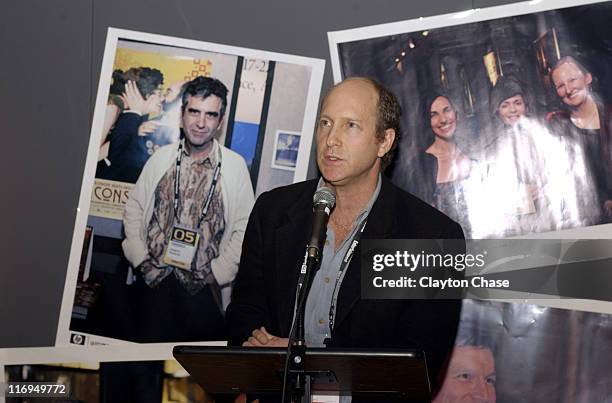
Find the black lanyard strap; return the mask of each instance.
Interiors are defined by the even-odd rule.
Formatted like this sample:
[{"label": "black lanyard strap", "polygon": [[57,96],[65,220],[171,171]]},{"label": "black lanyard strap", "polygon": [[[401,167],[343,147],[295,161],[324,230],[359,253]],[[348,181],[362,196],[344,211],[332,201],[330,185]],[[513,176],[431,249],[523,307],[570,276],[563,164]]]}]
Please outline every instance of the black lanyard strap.
[{"label": "black lanyard strap", "polygon": [[336,314],[337,301],[339,293],[339,286],[343,280],[346,273],[346,269],[350,263],[354,254],[355,249],[357,248],[367,223],[367,217],[366,217],[360,228],[353,237],[346,253],[341,263],[336,279],[332,296],[329,313],[329,322],[330,334],[333,330],[334,321]]},{"label": "black lanyard strap", "polygon": [[[173,202],[175,219],[179,223],[178,209],[180,198],[180,187],[181,165],[183,153],[184,141],[183,139],[179,144],[178,150],[178,154],[175,165],[174,201]],[[201,212],[196,229],[199,229],[200,225],[207,214],[217,185],[221,167],[221,157],[219,153],[219,161],[215,169],[211,186]]]}]

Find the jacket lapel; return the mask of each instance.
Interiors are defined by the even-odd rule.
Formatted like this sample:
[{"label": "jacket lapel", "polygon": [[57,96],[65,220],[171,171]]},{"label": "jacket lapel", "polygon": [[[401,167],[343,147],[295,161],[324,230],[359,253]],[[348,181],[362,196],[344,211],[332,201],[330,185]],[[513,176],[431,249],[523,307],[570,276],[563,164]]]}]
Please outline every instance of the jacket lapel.
[{"label": "jacket lapel", "polygon": [[382,180],[380,193],[370,212],[366,226],[360,244],[355,251],[341,286],[338,298],[338,304],[334,328],[338,327],[350,312],[352,308],[359,299],[361,294],[361,242],[365,239],[379,239],[392,238],[395,232],[393,219],[395,207],[395,189],[384,175],[381,175]]},{"label": "jacket lapel", "polygon": [[279,326],[282,334],[286,337],[290,328],[295,300],[295,292],[297,284],[300,266],[302,263],[306,245],[308,241],[308,236],[312,226],[313,216],[312,197],[316,189],[317,181],[313,182],[291,208],[285,212],[286,217],[282,224],[275,231],[275,264],[274,271],[276,278],[275,283],[278,307]]}]

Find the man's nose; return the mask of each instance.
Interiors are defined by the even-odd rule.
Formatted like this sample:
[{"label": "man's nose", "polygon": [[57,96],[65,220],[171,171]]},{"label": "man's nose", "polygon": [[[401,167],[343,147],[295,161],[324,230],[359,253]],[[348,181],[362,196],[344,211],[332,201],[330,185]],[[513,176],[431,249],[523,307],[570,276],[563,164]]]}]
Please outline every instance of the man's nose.
[{"label": "man's nose", "polygon": [[472,394],[476,401],[485,403],[488,402],[493,402],[493,398],[494,392],[492,392],[487,383],[486,380],[481,378],[475,381],[473,389]]},{"label": "man's nose", "polygon": [[196,123],[199,128],[204,128],[206,125],[206,116],[207,115],[203,114],[197,118]]},{"label": "man's nose", "polygon": [[329,129],[326,140],[326,145],[329,147],[338,146],[341,142],[339,129],[335,126],[333,126]]}]

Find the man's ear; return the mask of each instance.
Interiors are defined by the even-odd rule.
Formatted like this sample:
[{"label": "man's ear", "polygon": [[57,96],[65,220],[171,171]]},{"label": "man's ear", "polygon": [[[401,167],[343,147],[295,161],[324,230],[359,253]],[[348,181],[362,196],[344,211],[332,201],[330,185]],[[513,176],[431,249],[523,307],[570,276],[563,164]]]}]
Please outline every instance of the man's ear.
[{"label": "man's ear", "polygon": [[391,128],[389,128],[385,130],[383,139],[379,144],[378,154],[377,152],[378,157],[382,157],[386,154],[388,153],[392,146],[395,139],[396,135],[395,129]]}]

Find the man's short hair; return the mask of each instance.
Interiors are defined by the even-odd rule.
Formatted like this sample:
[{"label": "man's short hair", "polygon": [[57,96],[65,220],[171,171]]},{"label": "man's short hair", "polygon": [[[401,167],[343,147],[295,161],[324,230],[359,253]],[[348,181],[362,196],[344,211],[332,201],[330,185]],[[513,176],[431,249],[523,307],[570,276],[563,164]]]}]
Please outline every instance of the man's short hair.
[{"label": "man's short hair", "polygon": [[[381,169],[383,170],[392,163],[401,133],[400,126],[400,122],[402,110],[399,102],[396,96],[387,88],[374,78],[368,77],[351,77],[344,80],[361,80],[370,84],[375,90],[378,96],[377,106],[376,127],[376,136],[380,141],[384,140],[385,130],[390,129],[394,129],[395,133],[395,138],[389,150],[381,159]],[[334,88],[341,84],[339,82]]]},{"label": "man's short hair", "polygon": [[226,110],[228,89],[221,81],[215,78],[199,76],[194,79],[184,84],[182,96],[182,111],[184,111],[187,104],[189,96],[205,99],[210,96],[214,95],[221,99],[220,119],[224,116]]},{"label": "man's short hair", "polygon": [[489,349],[492,353],[496,350],[497,344],[497,335],[493,332],[489,330],[476,327],[474,324],[462,322],[458,330],[455,341],[455,346],[462,347],[473,347],[485,349]]}]

